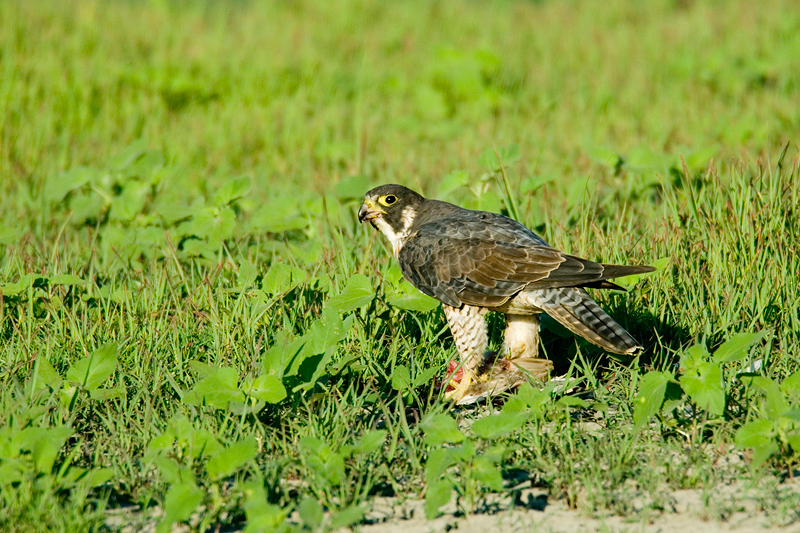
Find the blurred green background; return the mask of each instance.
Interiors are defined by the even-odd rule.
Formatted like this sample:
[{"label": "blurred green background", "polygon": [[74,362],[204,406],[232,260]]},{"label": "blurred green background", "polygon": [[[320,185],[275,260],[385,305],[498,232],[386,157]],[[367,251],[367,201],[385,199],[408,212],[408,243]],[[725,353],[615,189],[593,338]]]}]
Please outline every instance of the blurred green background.
[{"label": "blurred green background", "polygon": [[345,176],[364,174],[377,182],[400,182],[426,189],[454,168],[479,173],[477,155],[488,147],[517,143],[523,148],[520,176],[545,175],[564,181],[592,175],[604,182],[614,173],[608,153],[627,157],[631,166],[657,165],[655,155],[698,154],[698,160],[772,157],[783,144],[797,138],[800,121],[800,10],[795,2],[610,1],[496,2],[449,0],[400,2],[92,1],[4,1],[0,7],[1,90],[0,169],[6,195],[13,191],[35,194],[51,175],[68,168],[101,162],[142,136],[181,169],[190,191],[231,172],[253,175],[256,195],[266,195],[274,188],[300,185],[322,193]]}]

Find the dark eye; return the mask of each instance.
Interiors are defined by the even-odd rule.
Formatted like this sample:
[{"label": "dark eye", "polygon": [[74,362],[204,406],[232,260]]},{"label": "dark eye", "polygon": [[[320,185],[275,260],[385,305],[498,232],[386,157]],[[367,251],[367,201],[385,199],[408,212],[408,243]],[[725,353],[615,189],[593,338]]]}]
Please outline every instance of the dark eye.
[{"label": "dark eye", "polygon": [[397,201],[397,197],[393,195],[388,195],[384,197],[384,204],[388,206],[393,204]]}]

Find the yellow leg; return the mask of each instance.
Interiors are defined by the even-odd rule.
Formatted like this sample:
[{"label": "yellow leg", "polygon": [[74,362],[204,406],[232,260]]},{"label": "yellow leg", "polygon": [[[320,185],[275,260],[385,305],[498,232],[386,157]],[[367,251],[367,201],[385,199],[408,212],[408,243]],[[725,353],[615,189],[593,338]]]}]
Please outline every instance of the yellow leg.
[{"label": "yellow leg", "polygon": [[451,381],[451,385],[455,387],[454,389],[445,393],[445,399],[452,401],[457,402],[464,397],[473,381],[471,372],[464,370],[460,382]]}]

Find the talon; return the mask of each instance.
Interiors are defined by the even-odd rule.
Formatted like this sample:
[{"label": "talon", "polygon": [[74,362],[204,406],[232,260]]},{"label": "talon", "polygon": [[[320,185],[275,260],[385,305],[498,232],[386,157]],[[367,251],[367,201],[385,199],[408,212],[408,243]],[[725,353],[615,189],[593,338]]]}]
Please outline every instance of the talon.
[{"label": "talon", "polygon": [[465,396],[466,393],[473,381],[472,376],[468,373],[463,373],[459,382],[455,383],[452,379],[449,385],[456,385],[452,390],[446,390],[445,397],[448,400],[456,402]]}]

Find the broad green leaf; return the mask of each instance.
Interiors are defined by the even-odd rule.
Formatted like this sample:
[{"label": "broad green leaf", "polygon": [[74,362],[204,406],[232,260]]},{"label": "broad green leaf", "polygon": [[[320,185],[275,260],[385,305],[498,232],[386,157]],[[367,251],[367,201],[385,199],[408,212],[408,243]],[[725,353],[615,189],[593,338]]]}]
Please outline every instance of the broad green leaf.
[{"label": "broad green leaf", "polygon": [[310,343],[310,348],[313,353],[320,353],[344,340],[353,323],[353,317],[349,315],[346,319],[342,319],[341,314],[332,308],[325,308],[320,317],[313,323],[304,337],[308,339]]},{"label": "broad green leaf", "polygon": [[206,457],[210,457],[224,450],[224,446],[218,441],[216,436],[207,430],[201,429],[195,429],[192,425],[191,432],[183,431],[179,441],[188,456],[192,458]]},{"label": "broad green leaf", "polygon": [[650,264],[656,269],[655,272],[663,271],[669,265],[671,258],[668,256],[662,257],[657,259]]},{"label": "broad green leaf", "polygon": [[404,281],[404,277],[402,271],[397,263],[393,262],[384,277],[384,281],[390,285],[394,287],[399,285]]},{"label": "broad green leaf", "polygon": [[487,439],[491,439],[503,436],[516,430],[524,425],[528,417],[523,414],[502,413],[484,417],[474,422],[472,426],[472,431],[481,438]]},{"label": "broad green leaf", "polygon": [[96,487],[104,484],[113,479],[115,475],[115,471],[110,468],[93,468],[88,470],[81,480],[87,487]]},{"label": "broad green leaf", "polygon": [[306,280],[308,274],[304,271],[296,267],[281,263],[273,263],[262,279],[262,289],[267,293],[273,295],[281,294],[287,292],[298,284]]},{"label": "broad green leaf", "polygon": [[456,170],[451,172],[439,181],[438,192],[438,197],[442,197],[459,188],[466,186],[469,182],[469,174],[463,170]]},{"label": "broad green leaf", "polygon": [[193,482],[187,481],[177,484],[173,484],[168,490],[165,499],[165,515],[163,521],[157,526],[157,533],[166,533],[171,530],[174,523],[187,520],[201,503],[204,496],[203,491]]},{"label": "broad green leaf", "polygon": [[639,386],[639,391],[634,399],[634,425],[637,430],[647,424],[651,418],[659,412],[664,401],[668,382],[672,379],[672,375],[662,372],[649,372],[642,377]]},{"label": "broad green leaf", "polygon": [[479,210],[491,212],[500,212],[502,208],[502,202],[499,196],[494,191],[490,190],[480,195],[475,203],[474,208]]},{"label": "broad green leaf", "polygon": [[298,512],[301,519],[312,531],[317,530],[321,526],[323,518],[323,509],[320,503],[309,495],[302,500],[298,506]]},{"label": "broad green leaf", "polygon": [[[176,414],[169,420],[168,427],[168,431],[179,440],[189,440],[193,438],[198,430],[194,426],[190,420],[185,415]],[[213,371],[218,367],[211,367]]]},{"label": "broad green leaf", "polygon": [[680,368],[686,371],[693,369],[707,362],[710,358],[708,351],[702,343],[698,343],[683,351],[680,358]]},{"label": "broad green leaf", "polygon": [[215,245],[221,241],[229,239],[233,236],[236,223],[236,216],[234,211],[229,207],[224,207],[217,210],[203,212],[197,222],[197,227],[202,227],[202,231],[199,229],[197,235],[202,238],[207,238],[210,243]]},{"label": "broad green leaf", "polygon": [[796,431],[788,434],[786,440],[791,447],[793,452],[797,456],[800,452],[800,431]]},{"label": "broad green leaf", "polygon": [[393,389],[400,391],[405,391],[411,387],[410,373],[407,367],[402,365],[396,365],[392,373],[391,381]]},{"label": "broad green leaf", "polygon": [[753,450],[753,466],[760,466],[766,462],[766,460],[780,452],[780,449],[777,442],[771,442],[763,446],[756,446]]},{"label": "broad green leaf", "polygon": [[788,395],[795,396],[800,396],[800,370],[792,374],[783,380],[780,385],[781,390]]},{"label": "broad green leaf", "polygon": [[585,205],[589,198],[595,195],[598,188],[598,183],[596,179],[590,177],[588,178],[577,179],[567,185],[567,203],[568,209],[572,210],[576,209],[581,211],[585,209]]},{"label": "broad green leaf", "polygon": [[718,363],[738,361],[748,356],[749,348],[762,339],[770,330],[765,330],[758,333],[740,333],[735,335],[721,345],[714,353],[712,361]]},{"label": "broad green leaf", "polygon": [[165,433],[154,437],[153,437],[147,445],[143,459],[144,462],[149,463],[153,461],[155,457],[164,452],[170,451],[175,440],[174,434]]},{"label": "broad green leaf", "polygon": [[454,464],[461,462],[464,463],[470,462],[475,456],[476,448],[476,443],[472,440],[464,440],[460,445],[446,448],[451,455]]},{"label": "broad green leaf", "polygon": [[59,473],[61,474],[59,481],[62,487],[74,486],[86,473],[87,469],[71,465],[66,468],[61,468]]},{"label": "broad green leaf", "polygon": [[677,163],[675,156],[668,154],[659,154],[654,152],[646,146],[639,146],[631,149],[627,156],[623,159],[623,163],[626,168],[640,172],[651,171],[660,171],[668,169],[672,166]]},{"label": "broad green leaf", "polygon": [[678,154],[682,155],[688,168],[691,170],[705,170],[708,166],[710,160],[716,156],[720,149],[717,145],[694,150],[683,147],[679,147]]},{"label": "broad green leaf", "polygon": [[315,437],[308,436],[300,439],[299,444],[300,452],[309,468],[324,482],[336,486],[340,485],[345,476],[344,461],[342,454],[335,451],[327,444]]},{"label": "broad green leaf", "polygon": [[290,363],[300,355],[308,341],[302,337],[293,339],[291,333],[285,330],[281,330],[276,334],[275,343],[273,346],[266,350],[262,359],[262,363],[265,373],[274,375],[280,379],[284,377]]},{"label": "broad green leaf", "polygon": [[94,221],[102,216],[108,205],[109,199],[93,190],[85,194],[77,193],[72,197],[69,203],[69,208],[73,214],[71,221],[75,225],[82,225],[89,221]]},{"label": "broad green leaf", "polygon": [[96,389],[108,379],[113,373],[116,367],[117,361],[117,352],[118,348],[116,343],[109,343],[99,348],[87,357],[81,359],[74,364],[67,372],[66,379],[71,382],[78,384],[90,391]]},{"label": "broad green leaf", "polygon": [[49,386],[55,388],[60,381],[61,383],[61,377],[48,360],[42,354],[38,354],[35,368],[37,369],[36,380],[36,388],[39,389],[45,386]]},{"label": "broad green leaf", "polygon": [[71,406],[73,401],[76,397],[78,393],[78,386],[76,385],[64,384],[58,391],[59,396],[62,407],[68,408]]},{"label": "broad green leaf", "polygon": [[240,263],[237,275],[239,286],[243,288],[252,286],[254,283],[258,275],[258,271],[255,265],[247,259],[243,259]]},{"label": "broad green leaf", "polygon": [[121,398],[125,396],[127,391],[124,386],[118,386],[111,388],[98,388],[91,390],[90,395],[91,398],[96,401],[104,401]]},{"label": "broad green leaf", "polygon": [[328,306],[343,313],[346,313],[362,307],[370,303],[375,295],[369,278],[362,274],[355,274],[349,278],[343,291],[329,299]]},{"label": "broad green leaf", "polygon": [[86,167],[77,167],[50,177],[46,182],[44,194],[46,199],[51,202],[60,202],[69,192],[82,186],[91,181],[98,175],[99,171],[95,169]]},{"label": "broad green leaf", "polygon": [[369,178],[365,175],[355,175],[342,180],[334,186],[334,192],[337,198],[343,201],[345,201],[363,198],[365,194],[370,188]]},{"label": "broad green leaf", "polygon": [[188,363],[189,368],[196,373],[198,378],[202,379],[210,375],[216,371],[218,367],[216,367],[204,362],[196,360],[190,360]]},{"label": "broad green leaf", "polygon": [[510,414],[515,414],[520,413],[527,412],[529,406],[521,399],[514,395],[507,400],[503,406],[502,412]]},{"label": "broad green leaf", "polygon": [[412,98],[411,102],[417,119],[431,125],[426,131],[430,134],[436,135],[440,132],[452,128],[446,121],[449,111],[447,103],[443,94],[427,83],[417,83],[411,85],[412,94]]},{"label": "broad green leaf", "polygon": [[226,449],[211,457],[206,464],[206,470],[209,476],[213,479],[217,479],[228,476],[232,474],[245,463],[255,458],[257,453],[257,443],[255,437],[249,437],[241,441],[235,443]]},{"label": "broad green leaf", "polygon": [[724,413],[725,403],[725,393],[722,382],[722,370],[719,364],[707,362],[698,364],[680,378],[680,384],[687,395],[701,408],[706,410],[711,414],[720,416]]},{"label": "broad green leaf", "polygon": [[560,398],[556,401],[556,406],[567,407],[587,408],[592,404],[576,396],[567,395]]},{"label": "broad green leaf", "polygon": [[472,465],[470,475],[478,481],[483,487],[487,487],[495,491],[503,491],[503,478],[499,468],[496,464],[482,457],[477,457]]},{"label": "broad green leaf", "polygon": [[778,383],[771,379],[763,376],[742,376],[741,381],[749,386],[754,387],[765,396],[765,402],[766,414],[769,419],[775,420],[789,409],[790,407]]},{"label": "broad green leaf", "polygon": [[542,414],[553,405],[550,393],[527,383],[520,387],[516,394],[507,400],[501,412],[506,412],[510,414],[525,412],[530,412],[538,416]]},{"label": "broad green leaf", "polygon": [[[551,174],[547,174],[543,175],[534,175],[520,182],[520,193],[524,196],[530,196],[536,194],[538,190],[546,184],[556,182],[557,178]],[[541,219],[540,215],[534,213],[533,215],[535,219]]]},{"label": "broad green leaf", "polygon": [[136,162],[147,151],[148,141],[142,137],[132,142],[109,160],[109,166],[117,170],[123,170]]},{"label": "broad green leaf", "polygon": [[53,468],[56,459],[61,449],[64,445],[67,439],[74,433],[70,427],[64,426],[48,428],[39,427],[27,428],[23,430],[19,440],[21,449],[30,451],[32,459],[38,473],[50,474]]},{"label": "broad green leaf", "polygon": [[230,180],[217,190],[214,196],[213,203],[218,206],[225,206],[249,193],[251,185],[251,181],[249,177],[245,176],[241,176]]},{"label": "broad green leaf", "polygon": [[271,233],[281,233],[293,230],[300,230],[308,227],[309,223],[308,219],[302,215],[297,206],[297,202],[287,197],[280,197],[272,200],[263,205],[252,217],[251,222],[250,231],[254,233],[262,232]]},{"label": "broad green leaf", "polygon": [[425,440],[427,444],[434,446],[446,443],[457,443],[462,441],[467,437],[458,428],[455,420],[446,414],[439,414],[420,424],[425,434]]},{"label": "broad green leaf", "polygon": [[796,408],[794,409],[790,409],[784,412],[781,416],[788,419],[796,422],[800,422],[800,408]]},{"label": "broad green leaf", "polygon": [[496,172],[500,170],[500,166],[496,152],[495,154],[495,149],[491,148],[492,149],[487,149],[482,152],[481,153],[478,158],[478,163],[484,168],[492,172]]},{"label": "broad green leaf", "polygon": [[480,155],[478,161],[481,165],[492,172],[496,172],[500,170],[500,164],[507,168],[517,162],[521,157],[521,151],[519,145],[515,143],[504,147],[493,148],[484,150]]},{"label": "broad green leaf", "polygon": [[402,282],[397,292],[393,294],[387,299],[390,306],[409,311],[425,312],[429,312],[439,307],[439,302],[435,299],[422,293],[407,282]]},{"label": "broad green leaf", "polygon": [[[301,379],[301,383],[294,387],[293,391],[306,390],[313,388],[317,381],[325,375],[330,364],[338,350],[337,345],[330,345],[321,353],[317,350],[313,350],[309,351],[304,349],[298,356],[287,371],[285,375],[296,375]],[[310,345],[308,343],[304,348]]]},{"label": "broad green leaf", "polygon": [[89,282],[78,277],[73,275],[65,274],[59,274],[61,275],[56,275],[49,278],[49,284],[52,286],[67,285],[67,286],[83,284],[88,284]]},{"label": "broad green leaf", "polygon": [[9,245],[19,242],[25,232],[22,228],[9,227],[8,226],[0,228],[0,245]]},{"label": "broad green leaf", "polygon": [[428,484],[426,489],[424,506],[426,518],[430,520],[436,518],[439,514],[439,509],[450,501],[453,488],[453,482],[448,479],[441,479],[431,484]]},{"label": "broad green leaf", "polygon": [[21,276],[17,282],[9,283],[0,285],[0,291],[5,297],[16,296],[27,291],[30,287],[35,286],[37,281],[46,279],[32,274],[26,274]]},{"label": "broad green leaf", "polygon": [[[308,265],[312,269],[322,261],[323,249],[322,241],[315,238],[302,241],[291,240],[285,242],[285,246],[288,251],[289,256],[295,261],[301,264]],[[319,272],[330,281],[330,273],[325,273],[325,269]]]},{"label": "broad green leaf", "polygon": [[166,162],[164,156],[160,151],[154,150],[146,150],[129,165],[123,170],[126,177],[133,177],[137,178],[143,183],[149,187],[158,183],[163,175],[159,171],[164,168]]},{"label": "broad green leaf", "polygon": [[0,456],[3,460],[0,463],[0,486],[17,483],[30,476],[30,468],[26,461],[15,458]]},{"label": "broad green leaf", "polygon": [[735,444],[741,448],[750,448],[759,446],[763,446],[774,440],[774,422],[764,419],[759,419],[750,422],[738,429],[735,436]]},{"label": "broad green leaf", "polygon": [[158,455],[153,458],[153,463],[156,467],[161,475],[167,483],[174,484],[179,484],[186,475],[187,469],[181,466],[173,459],[164,455]]},{"label": "broad green leaf", "polygon": [[437,367],[430,367],[417,374],[411,386],[418,387],[430,382],[433,377],[439,370]]},{"label": "broad green leaf", "polygon": [[380,449],[386,439],[387,431],[385,430],[373,430],[364,434],[356,445],[356,450],[361,453],[368,454]]},{"label": "broad green leaf", "polygon": [[752,462],[753,466],[759,466],[766,462],[770,457],[779,453],[780,449],[777,442],[772,441],[762,446],[757,446],[753,447]]},{"label": "broad green leaf", "polygon": [[515,143],[510,144],[499,148],[497,151],[501,161],[505,167],[511,166],[522,158],[522,152],[519,144]]},{"label": "broad green leaf", "polygon": [[153,213],[162,219],[165,227],[174,226],[183,221],[189,220],[193,216],[205,207],[205,198],[200,196],[190,205],[181,205],[171,201],[167,202],[163,201],[163,197],[158,197],[155,204],[152,209]]},{"label": "broad green leaf", "polygon": [[503,459],[505,455],[509,450],[509,448],[503,445],[493,445],[485,450],[482,454],[481,458],[493,464],[499,464]]},{"label": "broad green leaf", "polygon": [[273,404],[278,403],[287,397],[287,392],[283,384],[279,378],[271,374],[263,374],[253,380],[247,393],[257,399]]},{"label": "broad green leaf", "polygon": [[330,522],[330,528],[333,532],[350,526],[360,521],[363,517],[366,511],[364,507],[357,505],[352,505],[335,513]]},{"label": "broad green leaf", "polygon": [[319,454],[331,448],[327,444],[317,437],[309,436],[301,438],[299,442],[300,451],[305,454]]},{"label": "broad green leaf", "polygon": [[245,398],[243,393],[238,387],[238,373],[235,369],[227,367],[221,367],[211,374],[199,381],[192,390],[185,395],[184,400],[187,404],[194,405],[206,405],[217,408],[226,408],[230,402],[243,402]]},{"label": "broad green leaf", "polygon": [[287,515],[291,509],[289,506],[284,509],[277,505],[267,503],[267,496],[263,479],[258,478],[254,481],[247,482],[243,485],[243,489],[245,497],[242,507],[246,513],[247,523],[244,529],[244,533],[261,533],[273,531],[283,524]]},{"label": "broad green leaf", "polygon": [[621,164],[622,158],[618,155],[616,151],[604,146],[588,147],[587,152],[590,158],[596,162],[610,169],[616,169]]},{"label": "broad green leaf", "polygon": [[143,210],[149,195],[149,186],[137,180],[132,180],[125,185],[121,194],[112,200],[109,215],[112,220],[127,221],[125,222],[133,221]]}]

